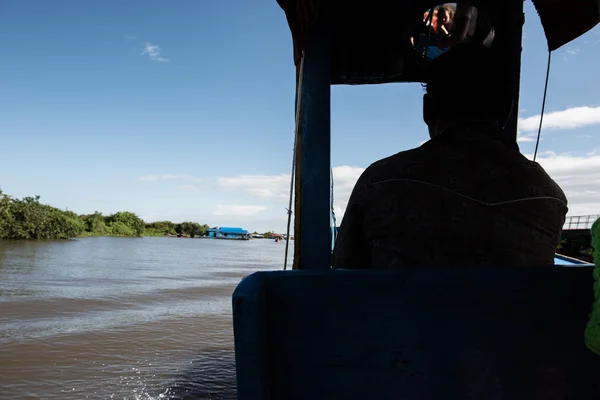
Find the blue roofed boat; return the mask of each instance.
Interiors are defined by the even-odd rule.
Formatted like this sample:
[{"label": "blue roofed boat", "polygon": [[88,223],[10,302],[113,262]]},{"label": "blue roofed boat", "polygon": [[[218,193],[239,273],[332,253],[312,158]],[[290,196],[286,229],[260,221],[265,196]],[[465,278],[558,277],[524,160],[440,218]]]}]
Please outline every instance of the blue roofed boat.
[{"label": "blue roofed boat", "polygon": [[208,237],[211,238],[218,239],[241,240],[249,240],[251,235],[248,231],[238,227],[216,227],[208,230]]}]

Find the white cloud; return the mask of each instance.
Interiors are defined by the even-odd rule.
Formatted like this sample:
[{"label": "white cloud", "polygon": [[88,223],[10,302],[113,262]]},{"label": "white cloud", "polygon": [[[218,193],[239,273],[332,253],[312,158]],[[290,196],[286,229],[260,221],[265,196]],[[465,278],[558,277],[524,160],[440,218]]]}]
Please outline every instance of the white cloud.
[{"label": "white cloud", "polygon": [[562,56],[563,60],[568,62],[570,58],[574,57],[575,56],[579,53],[581,49],[578,47],[571,47],[566,49],[562,52]]},{"label": "white cloud", "polygon": [[518,132],[517,138],[517,142],[533,142],[536,140],[536,136],[524,136],[519,133]]},{"label": "white cloud", "polygon": [[197,186],[189,184],[186,184],[181,186],[181,189],[187,191],[199,191],[199,188]]},{"label": "white cloud", "polygon": [[[220,178],[218,181],[221,186],[230,188],[243,190],[252,195],[259,198],[275,200],[282,202],[282,207],[287,207],[287,200],[289,199],[290,179],[290,174],[282,174],[278,175],[244,175],[228,178]],[[351,193],[357,180],[364,170],[363,168],[352,166],[339,166],[333,168],[334,182],[334,208],[338,222],[339,223],[344,212]]]},{"label": "white cloud", "polygon": [[289,198],[290,178],[290,174],[281,174],[279,175],[241,175],[236,177],[226,178],[219,178],[218,181],[219,185],[223,187],[238,189],[243,190],[256,197],[267,199],[280,199],[284,200]]},{"label": "white cloud", "polygon": [[[600,213],[600,155],[593,154],[586,156],[575,156],[567,154],[557,154],[553,152],[547,152],[535,159],[557,183],[561,186],[567,197],[569,204],[569,215],[581,215],[596,214]],[[530,159],[533,155],[525,155]]]},{"label": "white cloud", "polygon": [[340,223],[344,213],[352,191],[360,175],[364,172],[365,168],[350,166],[338,166],[333,169],[334,181],[334,208],[335,214],[338,224]]},{"label": "white cloud", "polygon": [[[551,130],[571,130],[600,124],[600,106],[583,106],[570,108],[560,111],[555,111],[544,114],[542,130],[544,132]],[[522,142],[530,141],[534,141],[539,127],[540,115],[536,115],[530,117],[520,118],[518,126],[519,132],[518,140]]]},{"label": "white cloud", "polygon": [[143,49],[142,55],[148,55],[151,60],[155,61],[164,62],[168,62],[169,60],[160,56],[160,52],[161,50],[159,46],[158,45],[154,45],[149,42],[146,42],[144,46],[144,51]]},{"label": "white cloud", "polygon": [[600,149],[600,148],[596,148],[586,153],[586,156],[593,156],[598,155],[598,153]]},{"label": "white cloud", "polygon": [[247,205],[217,205],[216,209],[213,211],[213,215],[222,216],[252,216],[258,213],[267,209],[267,206]]},{"label": "white cloud", "polygon": [[571,48],[566,50],[566,53],[571,55],[575,55],[579,53],[580,52],[580,48],[576,47],[575,48]]},{"label": "white cloud", "polygon": [[196,182],[202,182],[204,179],[195,177],[185,174],[159,174],[155,175],[151,175],[143,176],[138,179],[141,181],[149,181],[170,180],[179,179],[188,180]]},{"label": "white cloud", "polygon": [[[593,107],[587,106],[569,108],[565,110],[552,112],[544,114],[543,129],[575,129],[600,124],[600,106]],[[522,131],[537,131],[539,123],[539,115],[526,118],[519,120],[519,126]]]}]

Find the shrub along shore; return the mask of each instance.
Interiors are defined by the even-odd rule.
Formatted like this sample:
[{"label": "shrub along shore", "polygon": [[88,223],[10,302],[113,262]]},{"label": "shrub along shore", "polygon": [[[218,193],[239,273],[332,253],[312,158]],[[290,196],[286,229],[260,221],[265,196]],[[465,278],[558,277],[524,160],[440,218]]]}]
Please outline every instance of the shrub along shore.
[{"label": "shrub along shore", "polygon": [[39,196],[27,197],[20,199],[4,194],[0,189],[0,239],[34,239],[49,240],[91,236],[115,236],[132,237],[178,235],[184,234],[191,237],[206,236],[209,225],[192,222],[177,223],[169,221],[163,221],[147,223],[134,213],[125,211],[107,215],[97,212],[90,214],[79,215],[71,211],[63,210],[41,203]]}]

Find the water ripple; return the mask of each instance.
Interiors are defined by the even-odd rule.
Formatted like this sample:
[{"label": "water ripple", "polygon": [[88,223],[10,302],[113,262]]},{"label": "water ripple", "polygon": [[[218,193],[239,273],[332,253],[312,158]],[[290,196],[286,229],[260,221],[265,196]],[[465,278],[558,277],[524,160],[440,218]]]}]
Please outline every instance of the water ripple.
[{"label": "water ripple", "polygon": [[163,399],[235,399],[235,376],[231,314],[231,293],[241,278],[254,271],[280,269],[283,264],[284,246],[268,240],[244,242],[155,238],[130,239],[122,238],[88,238],[61,242],[0,242],[0,388],[0,399],[32,398],[53,400],[84,399],[154,400]]}]

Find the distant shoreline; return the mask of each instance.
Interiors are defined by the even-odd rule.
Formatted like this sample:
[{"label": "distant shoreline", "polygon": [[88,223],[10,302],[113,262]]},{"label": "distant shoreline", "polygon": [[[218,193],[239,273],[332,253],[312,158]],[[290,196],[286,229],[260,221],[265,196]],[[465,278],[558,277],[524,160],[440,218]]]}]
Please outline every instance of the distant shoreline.
[{"label": "distant shoreline", "polygon": [[[92,214],[80,214],[67,210],[62,210],[40,202],[40,196],[17,198],[13,197],[4,193],[0,189],[0,239],[17,240],[55,240],[90,237],[169,237],[169,235],[176,237],[183,235],[192,238],[207,236],[210,225],[189,221],[178,223],[167,221],[146,222],[133,212],[123,211],[105,215],[97,211]],[[269,239],[273,233],[269,232],[262,234]]]}]

